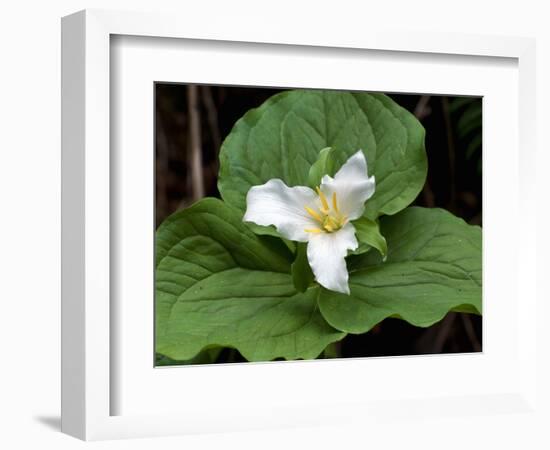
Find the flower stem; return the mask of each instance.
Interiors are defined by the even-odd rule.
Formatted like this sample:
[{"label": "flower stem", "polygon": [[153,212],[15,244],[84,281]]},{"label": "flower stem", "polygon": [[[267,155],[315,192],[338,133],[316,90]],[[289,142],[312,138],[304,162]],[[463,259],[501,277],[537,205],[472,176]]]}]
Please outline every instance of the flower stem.
[{"label": "flower stem", "polygon": [[338,342],[334,342],[328,345],[323,352],[323,358],[326,359],[338,358],[342,357],[341,350],[341,343],[339,340]]}]

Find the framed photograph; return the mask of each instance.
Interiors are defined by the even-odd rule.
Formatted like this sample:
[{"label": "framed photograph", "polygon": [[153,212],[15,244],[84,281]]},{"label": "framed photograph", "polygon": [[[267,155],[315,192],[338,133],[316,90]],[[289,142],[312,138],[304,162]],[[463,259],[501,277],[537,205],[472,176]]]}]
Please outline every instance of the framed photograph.
[{"label": "framed photograph", "polygon": [[291,427],[373,424],[368,433],[378,437],[406,419],[427,430],[435,420],[443,430],[457,420],[497,429],[509,419],[532,421],[538,417],[536,374],[536,300],[533,189],[529,174],[534,164],[535,42],[524,38],[388,32],[382,29],[326,35],[321,28],[302,32],[229,25],[208,29],[190,17],[85,10],[62,19],[63,80],[63,243],[62,430],[84,440]]},{"label": "framed photograph", "polygon": [[[176,84],[155,84],[155,174],[156,272],[155,282],[156,366],[163,366],[425,354],[480,352],[482,348],[481,224],[482,216],[482,97],[469,97],[371,93],[354,91]],[[427,179],[427,166],[434,175]]]}]

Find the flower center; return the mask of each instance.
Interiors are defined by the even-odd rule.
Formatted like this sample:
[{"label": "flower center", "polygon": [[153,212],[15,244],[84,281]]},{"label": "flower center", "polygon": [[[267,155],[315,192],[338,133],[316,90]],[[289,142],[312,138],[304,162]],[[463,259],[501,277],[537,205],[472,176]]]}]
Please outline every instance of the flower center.
[{"label": "flower center", "polygon": [[323,232],[330,233],[340,230],[347,222],[347,217],[341,214],[338,208],[338,205],[336,192],[333,192],[330,206],[329,203],[324,193],[323,193],[318,186],[316,189],[321,203],[321,208],[317,211],[309,207],[305,207],[305,209],[312,218],[319,224],[319,228],[305,229],[306,232],[317,233],[321,233]]}]

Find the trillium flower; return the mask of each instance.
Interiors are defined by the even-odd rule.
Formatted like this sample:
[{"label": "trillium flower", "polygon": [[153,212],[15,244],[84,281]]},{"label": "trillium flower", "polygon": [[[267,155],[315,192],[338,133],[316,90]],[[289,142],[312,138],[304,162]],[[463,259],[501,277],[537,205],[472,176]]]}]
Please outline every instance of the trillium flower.
[{"label": "trillium flower", "polygon": [[356,250],[358,245],[352,221],[361,217],[364,211],[366,201],[375,193],[375,177],[368,177],[367,162],[363,153],[360,149],[346,161],[334,177],[324,175],[319,186],[314,190],[305,186],[288,187],[281,179],[272,179],[262,185],[252,187],[247,194],[247,210],[242,220],[264,226],[274,225],[281,236],[292,241],[307,242],[307,258],[316,280],[321,285],[330,290],[344,293],[349,295],[348,274],[345,258],[349,250]]}]

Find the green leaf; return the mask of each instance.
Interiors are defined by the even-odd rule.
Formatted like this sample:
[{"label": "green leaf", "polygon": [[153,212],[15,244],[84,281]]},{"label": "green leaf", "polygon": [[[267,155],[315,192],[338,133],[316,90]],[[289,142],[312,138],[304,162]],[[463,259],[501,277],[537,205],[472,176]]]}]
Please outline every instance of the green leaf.
[{"label": "green leaf", "polygon": [[296,258],[291,267],[292,278],[296,290],[300,292],[305,292],[308,287],[314,282],[314,276],[307,258],[307,243],[298,243],[296,249]]},{"label": "green leaf", "polygon": [[449,110],[452,114],[453,113],[463,108],[464,107],[469,105],[477,100],[477,98],[475,97],[451,97],[450,100],[450,105]]},{"label": "green leaf", "polygon": [[471,159],[474,154],[476,151],[481,149],[482,143],[482,135],[480,134],[476,134],[471,140],[466,149],[465,153],[466,159]]},{"label": "green leaf", "polygon": [[330,325],[338,329],[352,333],[364,333],[387,317],[398,317],[416,326],[427,327],[440,320],[451,310],[481,313],[482,284],[481,275],[482,262],[481,243],[481,228],[467,224],[462,220],[443,210],[411,207],[396,215],[381,218],[381,229],[388,242],[388,256],[386,262],[375,252],[347,258],[350,272],[350,296],[323,290],[318,302],[321,312]]},{"label": "green leaf", "polygon": [[292,90],[273,96],[258,108],[249,111],[235,125],[223,143],[220,154],[219,191],[226,202],[242,211],[246,209],[246,195],[251,186],[263,184],[273,178],[280,178],[289,186],[308,185],[310,169],[319,158],[321,149],[332,147],[330,154],[335,166],[339,167],[360,148],[365,153],[370,175],[374,174],[376,178],[376,192],[366,205],[366,216],[373,220],[382,214],[394,214],[403,209],[414,200],[424,185],[427,169],[423,127],[414,116],[385,95],[342,91]]},{"label": "green leaf", "polygon": [[317,161],[311,166],[308,175],[308,185],[314,189],[320,185],[322,177],[326,175],[334,176],[335,168],[334,158],[333,154],[334,152],[330,146],[321,150],[318,157]]},{"label": "green leaf", "polygon": [[156,302],[156,352],[175,360],[190,360],[203,348],[214,346],[234,347],[249,361],[271,360],[276,358],[297,359],[311,359],[319,355],[328,344],[342,338],[345,334],[331,328],[322,317],[317,306],[318,286],[299,294],[294,288],[289,268],[294,257],[282,241],[266,236],[256,236],[241,220],[243,214],[216,199],[204,199],[191,207],[173,214],[157,230]]},{"label": "green leaf", "polygon": [[[366,245],[376,248],[384,258],[387,256],[387,245],[386,240],[380,231],[379,225],[377,221],[369,219],[365,217],[361,217],[361,218],[353,222],[356,232],[356,237],[361,245],[358,250],[359,250]],[[360,253],[356,250],[354,254],[358,254]],[[363,253],[364,251],[359,252]]]},{"label": "green leaf", "polygon": [[464,137],[474,130],[481,130],[482,124],[482,105],[480,100],[478,98],[478,101],[471,103],[458,120],[456,125],[459,137]]},{"label": "green leaf", "polygon": [[217,359],[223,349],[222,347],[212,347],[204,349],[191,359],[182,361],[174,360],[166,356],[157,353],[156,361],[155,365],[158,367],[181,365],[211,364],[216,362]]}]

